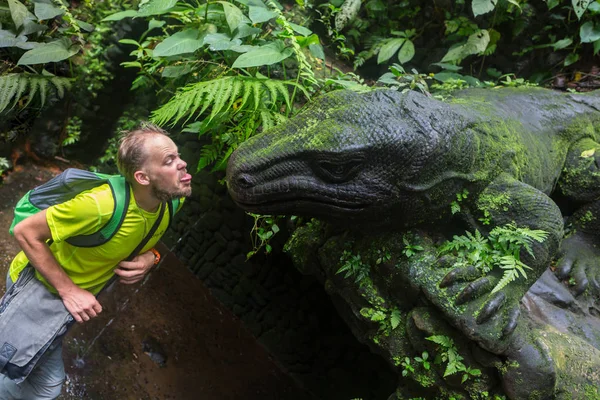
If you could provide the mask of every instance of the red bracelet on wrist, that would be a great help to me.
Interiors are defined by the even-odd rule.
[[[154,255],[155,256],[154,265],[156,265],[160,262],[161,256],[159,252],[154,248],[152,248],[148,251],[151,251]]]

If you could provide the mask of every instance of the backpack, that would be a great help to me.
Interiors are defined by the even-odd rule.
[[[79,247],[92,247],[99,246],[109,241],[119,229],[125,217],[130,201],[130,185],[122,175],[111,175],[82,170],[74,168],[69,168],[47,182],[27,192],[16,205],[14,211],[14,218],[8,232],[13,235],[14,227],[21,221],[30,216],[53,205],[60,204],[73,198],[82,192],[107,183],[111,189],[114,202],[114,211],[109,221],[98,231],[92,234],[71,237],[65,240],[70,244]],[[180,199],[175,199],[167,202],[169,213],[169,226],[179,205]]]

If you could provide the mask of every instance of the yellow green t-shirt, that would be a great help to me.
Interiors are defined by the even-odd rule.
[[[97,294],[111,277],[118,263],[126,259],[148,233],[159,216],[160,210],[152,213],[139,208],[131,191],[130,202],[126,215],[120,228],[107,243],[94,247],[75,247],[64,240],[74,236],[91,234],[100,230],[111,218],[114,208],[114,202],[110,187],[105,184],[81,193],[71,200],[48,208],[46,218],[53,240],[50,248],[58,262],[76,285],[93,293]],[[158,228],[140,252],[144,253],[155,245],[167,229],[169,222],[169,212],[165,208],[165,214]],[[13,260],[10,267],[10,276],[14,283],[29,261],[22,250]],[[36,275],[50,290],[55,291],[37,271]]]

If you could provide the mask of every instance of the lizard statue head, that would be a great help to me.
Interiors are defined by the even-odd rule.
[[[231,155],[227,169],[228,190],[234,201],[245,210],[265,214],[305,215],[344,221],[404,220],[408,225],[434,211],[428,204],[432,202],[430,189],[446,182],[445,176],[468,171],[472,165],[472,141],[465,137],[456,141],[451,133],[458,125],[462,128],[468,126],[462,114],[443,103],[414,92],[402,93],[390,90],[376,90],[364,93],[342,90],[329,93],[316,99],[294,118],[246,141]]]

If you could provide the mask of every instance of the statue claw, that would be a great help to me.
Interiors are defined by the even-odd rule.
[[[511,335],[514,331],[517,325],[520,314],[520,308],[518,304],[510,309],[507,314],[507,321],[502,331],[502,338],[506,338]]]
[[[592,244],[593,240],[582,234],[576,234],[564,240],[562,245],[565,250],[562,257],[558,260],[556,269],[554,271],[558,279],[563,280],[569,279],[568,283],[573,294],[576,297],[582,294],[590,287],[594,290],[596,294],[600,293],[600,269],[599,262],[600,251]]]
[[[469,283],[458,296],[455,302],[456,305],[461,305],[465,303],[475,299],[481,296],[485,293],[490,291],[493,286],[488,277],[483,277],[481,278]]]
[[[505,293],[501,291],[494,294],[491,299],[487,301],[484,307],[481,311],[476,320],[476,323],[479,325],[485,322],[497,313],[504,304],[506,299]]]
[[[444,288],[458,282],[469,281],[475,279],[482,274],[473,266],[461,268],[456,268],[449,272],[442,280],[439,285],[440,288]]]

